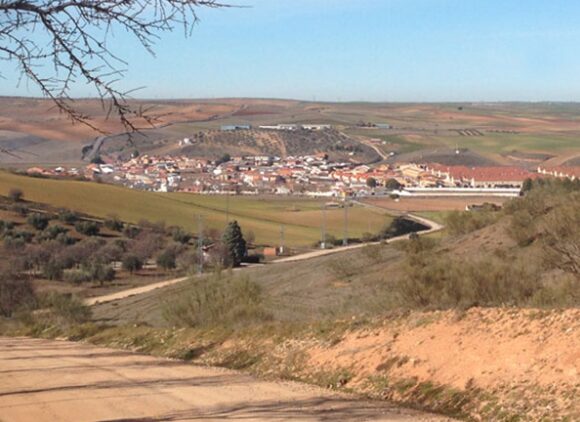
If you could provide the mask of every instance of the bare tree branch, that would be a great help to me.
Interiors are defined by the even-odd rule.
[[[182,26],[187,37],[198,21],[197,8],[219,8],[232,6],[212,0],[44,0],[37,1],[0,0],[0,59],[16,63],[23,76],[38,86],[44,96],[50,99],[60,111],[66,114],[72,122],[81,122],[104,135],[105,131],[92,122],[90,116],[83,113],[75,107],[71,91],[73,84],[84,82],[93,87],[109,117],[113,116],[119,120],[129,134],[139,132],[139,121],[153,127],[156,117],[143,108],[134,109],[129,103],[131,91],[120,91],[115,84],[125,75],[126,62],[111,51],[107,42],[113,29],[120,29],[132,34],[149,53],[154,54],[153,46],[160,33],[174,30],[178,26]],[[51,65],[52,71],[46,72],[47,65]]]

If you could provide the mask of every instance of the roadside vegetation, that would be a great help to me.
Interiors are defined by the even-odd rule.
[[[211,274],[139,298],[93,308],[93,316],[72,297],[42,297],[23,280],[16,290],[13,278],[7,277],[0,292],[3,315],[21,327],[13,332],[37,335],[58,335],[213,365],[246,370],[262,376],[306,381],[330,388],[355,391],[468,419],[511,420],[518,414],[543,415],[543,410],[534,404],[540,398],[558,414],[571,416],[575,410],[567,385],[562,386],[566,395],[529,383],[523,395],[510,395],[509,380],[492,389],[480,385],[477,373],[461,387],[430,380],[429,363],[409,355],[424,342],[441,348],[439,336],[460,324],[465,333],[476,328],[482,337],[493,321],[516,321],[502,329],[502,338],[525,338],[531,325],[540,322],[549,328],[563,314],[559,334],[568,343],[574,313],[566,313],[580,307],[580,183],[541,181],[531,183],[523,196],[507,202],[502,209],[485,209],[448,214],[449,237],[439,239],[418,235],[392,245],[380,244],[366,246],[358,250],[303,262],[260,266],[239,273],[221,269],[225,263],[233,266],[248,245],[233,221],[223,235],[211,235],[222,246],[215,251],[230,253],[229,260],[211,260]],[[129,248],[132,257],[145,247],[149,261],[154,258],[159,266],[197,271],[195,237],[181,229],[160,227],[149,223],[136,226],[136,231],[114,224],[128,244],[139,239],[139,248]],[[375,355],[366,361],[365,373],[347,355],[368,352],[375,346],[381,351],[379,364]],[[57,221],[52,218],[43,230],[26,227],[32,236],[20,235],[25,249]],[[423,333],[420,341],[406,335],[438,323],[444,318],[446,326],[435,334]],[[147,306],[147,316],[158,311],[159,319],[138,317],[111,317]],[[5,297],[21,297],[22,307],[5,306]],[[77,235],[64,221],[71,217],[63,215],[57,223],[69,229],[68,235]],[[396,351],[393,345],[412,344],[405,354]],[[406,375],[418,367],[427,379]],[[382,230],[387,235],[394,234],[398,222]],[[85,235],[70,248],[96,237]],[[17,226],[5,222],[6,230],[13,233]],[[100,234],[114,226],[100,225]],[[137,272],[140,266],[122,263]],[[463,353],[470,353],[468,342]],[[460,346],[448,344],[454,351]],[[458,334],[458,345],[464,339]]]

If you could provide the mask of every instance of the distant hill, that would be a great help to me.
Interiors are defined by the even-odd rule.
[[[144,128],[142,133],[133,137],[133,144],[128,143],[122,127],[113,117],[107,119],[107,114],[97,99],[78,99],[75,105],[83,112],[93,117],[93,123],[109,135],[117,135],[105,140],[103,150],[114,153],[123,153],[139,148],[144,150],[176,152],[174,145],[181,139],[202,131],[214,131],[227,124],[266,125],[281,123],[314,123],[329,124],[358,142],[362,149],[374,142],[384,155],[426,152],[440,149],[472,151],[474,155],[465,155],[463,164],[472,165],[489,162],[510,165],[534,165],[548,159],[555,163],[563,163],[578,156],[580,132],[580,103],[474,103],[452,104],[330,103],[272,99],[237,99],[189,100],[135,100],[134,105],[148,110],[158,118],[153,129],[142,121],[136,123]],[[51,102],[43,99],[0,97],[0,125],[3,131],[0,137],[0,165],[54,164],[80,162],[82,147],[101,135],[85,125],[72,124],[52,106]],[[270,145],[263,136],[256,136],[255,140],[265,139],[263,145],[248,146],[244,144],[237,145],[226,137],[211,135],[220,148],[225,145],[232,153],[290,150],[309,151],[308,144],[299,145],[283,135],[272,135],[272,142],[280,145]],[[211,146],[185,152],[205,154],[213,153]],[[312,146],[313,151],[328,148],[333,144],[323,143]],[[370,160],[373,154],[364,152],[361,158]]]

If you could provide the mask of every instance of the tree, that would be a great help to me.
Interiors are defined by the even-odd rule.
[[[387,179],[386,185],[385,185],[388,190],[400,190],[400,189],[402,186],[396,179],[392,178],[388,180]]]
[[[99,96],[109,115],[115,115],[130,134],[140,129],[136,120],[140,119],[151,125],[156,120],[143,109],[135,109],[127,102],[130,92],[122,92],[115,83],[124,76],[126,62],[111,50],[111,34],[117,30],[130,33],[149,53],[153,54],[153,46],[160,33],[171,31],[177,26],[183,26],[186,36],[190,34],[194,24],[198,21],[196,10],[201,7],[217,8],[226,6],[214,0],[110,0],[106,1],[86,0],[8,0],[0,2],[0,59],[16,63],[22,75],[38,87],[44,96],[48,98],[74,122],[80,122],[100,132],[105,133],[92,123],[90,117],[75,107],[71,92],[72,85],[83,82],[89,84]]]
[[[168,247],[157,257],[156,262],[158,266],[166,270],[170,270],[176,268],[176,264],[177,252],[176,248],[172,247]]]
[[[136,271],[142,269],[143,265],[143,261],[137,256],[133,254],[129,254],[124,257],[123,256],[122,265],[123,269],[124,269],[128,271],[132,274]]]
[[[377,182],[375,178],[371,177],[369,177],[366,182],[367,186],[370,188],[375,188],[377,186]]]
[[[240,227],[235,220],[228,224],[224,232],[222,239],[227,251],[230,264],[235,267],[239,266],[247,253],[246,242],[244,238]]]

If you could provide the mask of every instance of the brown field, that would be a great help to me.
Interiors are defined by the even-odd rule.
[[[367,199],[363,202],[391,210],[407,212],[442,211],[464,211],[467,205],[490,203],[501,205],[510,198],[490,197],[471,197],[467,198],[461,197],[439,197],[435,198],[413,197],[408,198],[402,197],[397,200],[389,198],[382,198],[378,199],[374,198]]]
[[[578,157],[580,130],[580,104],[507,103],[487,104],[472,103],[454,104],[323,103],[273,99],[249,99],[239,98],[207,100],[135,100],[135,107],[151,108],[150,113],[158,117],[157,127],[145,130],[147,136],[139,142],[139,149],[163,152],[168,148],[159,142],[172,142],[200,131],[219,128],[222,124],[248,124],[255,125],[282,123],[323,123],[335,125],[343,133],[374,138],[397,137],[396,142],[381,147],[384,153],[394,152],[398,153],[423,152],[417,159],[423,161],[450,159],[440,150],[460,148],[479,158],[474,161],[471,155],[465,155],[466,165],[484,165],[488,163],[535,166],[548,158],[541,158],[521,161],[517,156],[523,154],[550,155],[549,164],[561,164]],[[80,147],[100,134],[81,124],[72,124],[46,100],[40,99],[0,97],[0,126],[4,133],[0,135],[0,163],[8,164],[61,163],[80,162]],[[114,118],[106,119],[106,111],[98,100],[81,98],[75,103],[79,110],[93,117],[92,122],[106,133],[115,134],[124,130]],[[359,122],[386,123],[393,125],[392,129],[381,130],[358,127]],[[462,136],[466,133],[482,134],[477,136]],[[14,151],[19,157],[10,156]]]

